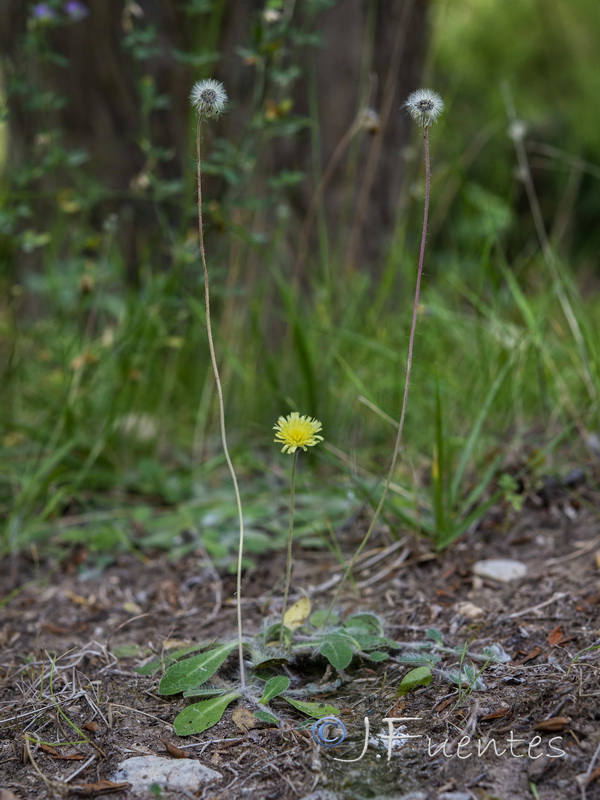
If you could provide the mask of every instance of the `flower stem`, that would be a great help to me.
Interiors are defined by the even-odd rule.
[[[293,454],[292,469],[290,483],[290,504],[289,523],[287,545],[286,568],[286,573],[284,593],[282,608],[282,614],[280,630],[280,644],[283,640],[284,630],[284,619],[287,609],[287,605],[290,585],[291,581],[292,559],[293,533],[295,498],[295,488],[298,454],[298,449]]]
[[[383,492],[368,529],[359,546],[353,555],[344,572],[335,592],[329,608],[330,612],[338,600],[342,587],[355,566],[357,560],[369,541],[376,524],[380,516],[387,497],[399,457],[407,408],[412,368],[414,346],[418,316],[420,292],[423,270],[426,238],[428,223],[431,176],[430,172],[429,127],[425,126],[423,130],[425,157],[425,191],[423,223],[412,318],[407,357],[406,376],[400,417],[391,464],[385,483]]]
[[[239,523],[239,541],[237,567],[236,600],[240,676],[241,688],[245,689],[246,684],[243,654],[243,635],[241,597],[241,583],[244,537],[244,522],[241,498],[236,474],[229,453],[226,435],[224,401],[221,381],[215,351],[211,320],[209,281],[203,235],[201,176],[201,123],[199,119],[197,127],[196,145],[197,153],[197,178],[199,242],[204,279],[204,289],[207,333],[211,363],[217,389],[220,425],[221,438],[224,455],[232,480],[236,501]]]

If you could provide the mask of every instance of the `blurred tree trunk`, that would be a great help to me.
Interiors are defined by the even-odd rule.
[[[23,0],[2,0],[0,7],[0,45],[3,75],[9,98],[7,169],[9,181],[26,164],[43,155],[47,131],[62,131],[66,151],[85,150],[90,158],[79,169],[106,191],[93,211],[97,225],[111,213],[117,214],[120,247],[129,284],[139,284],[141,255],[161,253],[153,238],[157,233],[156,204],[149,186],[155,179],[167,181],[182,179],[193,158],[189,145],[189,91],[194,75],[183,59],[175,57],[174,51],[195,53],[197,27],[191,24],[184,4],[161,0],[85,0],[89,15],[60,24],[47,24],[44,31],[49,53],[31,52],[22,45],[33,24],[33,6]],[[312,179],[310,132],[275,140],[265,169],[304,169],[309,177],[291,195],[298,219],[306,225],[320,197],[327,225],[345,245],[348,263],[363,262],[371,269],[393,229],[403,174],[401,151],[411,136],[408,120],[398,109],[408,93],[418,85],[427,41],[427,0],[340,0],[320,13],[315,23],[323,45],[305,48],[305,75],[294,84],[294,111],[311,116],[310,97],[316,97],[321,162],[325,170],[335,153],[339,157],[322,194]],[[248,125],[248,115],[256,98],[254,69],[238,55],[264,9],[264,0],[223,0],[215,4],[221,58],[215,71],[233,100],[230,110],[219,123],[219,133],[234,143]],[[35,178],[35,192],[47,199],[36,207],[36,228],[51,230],[62,173],[60,169]],[[36,83],[40,97],[50,91],[66,102],[32,110],[32,97],[17,87]],[[360,141],[354,135],[362,137],[348,208],[347,144]],[[355,121],[366,108],[369,82],[371,93],[371,135]],[[177,226],[184,203],[168,205],[161,213]],[[21,253],[15,260],[15,280],[20,281],[31,265]],[[151,90],[168,101],[145,110],[143,93]],[[156,35],[144,52],[144,32],[154,28]],[[55,12],[64,18],[64,7],[54,4]],[[62,62],[52,57],[51,52],[65,56]],[[136,40],[129,35],[136,30],[141,31]]]
[[[53,131],[61,131],[61,146],[66,154],[82,149],[90,157],[80,168],[82,176],[100,185],[103,198],[92,212],[99,226],[116,213],[119,223],[115,226],[129,284],[139,283],[140,250],[157,224],[146,184],[152,170],[160,180],[181,177],[187,142],[187,83],[185,71],[171,55],[172,46],[181,46],[185,20],[173,3],[157,0],[144,1],[143,17],[158,33],[156,53],[142,63],[124,44],[125,36],[132,31],[138,6],[118,0],[85,0],[88,16],[71,19],[61,15],[62,25],[33,18],[32,6],[22,0],[4,0],[0,6],[0,50],[3,56],[3,74],[8,89],[9,117],[7,164],[10,179],[24,165],[49,157]],[[36,205],[36,228],[52,230],[56,210],[55,196],[64,186],[66,168],[59,167],[37,178],[26,188],[45,200]],[[140,87],[144,80],[147,88],[170,99],[170,108],[154,109],[144,116]],[[153,164],[142,144],[143,138],[173,154]],[[16,281],[35,259],[35,253],[15,261]],[[40,47],[35,53],[25,46],[35,26]],[[60,101],[52,103],[50,92]],[[55,53],[65,58],[57,61]]]
[[[361,265],[375,274],[393,233],[404,174],[403,155],[414,133],[410,119],[399,109],[410,92],[419,87],[429,38],[428,21],[429,0],[338,0],[318,16],[315,28],[321,38],[321,46],[305,49],[303,78],[297,82],[293,96],[295,112],[310,118],[315,109],[311,105],[311,95],[315,95],[322,173],[331,168],[326,185],[319,187],[319,180],[313,180],[313,147],[308,130],[293,138],[274,139],[272,144],[270,169],[303,170],[308,178],[291,193],[299,224],[306,232],[306,225],[315,214],[315,200],[324,212],[328,236],[349,267]],[[249,0],[244,4],[228,3],[221,45],[223,57],[219,70],[235,105],[219,124],[226,137],[235,141],[247,124],[253,89],[253,74],[242,63],[236,51],[264,3],[259,0]],[[313,219],[308,243],[309,249],[316,246],[315,225]],[[358,165],[353,176],[350,155],[358,141],[358,154],[352,153]],[[298,247],[296,236],[290,245]],[[359,125],[361,114],[365,124]]]

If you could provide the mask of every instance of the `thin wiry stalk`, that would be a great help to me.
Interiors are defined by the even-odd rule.
[[[243,636],[241,594],[241,583],[244,536],[244,524],[242,504],[237,478],[229,453],[226,434],[224,401],[221,381],[215,351],[211,320],[210,305],[209,279],[206,261],[203,234],[201,178],[201,123],[199,119],[197,127],[196,145],[197,153],[197,178],[199,242],[204,279],[204,289],[207,333],[211,362],[217,390],[221,438],[224,455],[232,480],[236,501],[239,524],[239,538],[236,589],[236,601],[240,678],[242,690],[246,685],[243,655]]]
[[[291,580],[292,558],[295,493],[295,484],[298,454],[298,449],[293,454],[292,470],[291,475],[289,526],[287,544],[286,571],[285,585],[282,608],[282,617],[280,629],[280,642],[283,642],[284,624],[284,618],[287,610],[287,606],[289,591]]]
[[[509,89],[505,85],[504,90],[507,112],[511,123],[512,137],[518,161],[520,174],[524,185],[536,231],[544,260],[551,273],[551,278],[565,317],[582,355],[583,379],[592,400],[596,399],[597,393],[589,367],[590,361],[584,337],[577,316],[565,291],[560,273],[559,262],[548,235],[534,184],[524,139],[524,130],[517,116]]]
[[[429,138],[428,134],[429,126],[425,126],[423,130],[425,157],[425,191],[423,223],[411,327],[408,348],[405,384],[400,417],[391,464],[387,476],[381,498],[366,533],[345,570],[330,605],[330,611],[338,600],[343,585],[352,571],[357,560],[367,544],[381,513],[390,488],[400,452],[404,425],[408,403],[413,357],[414,346],[418,316],[421,283],[422,279],[429,210],[430,186],[431,182],[430,167]]]

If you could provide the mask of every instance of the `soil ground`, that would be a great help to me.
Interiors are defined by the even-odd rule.
[[[485,691],[459,690],[444,676],[460,659],[447,654],[430,684],[398,698],[396,689],[409,667],[390,661],[381,664],[355,659],[343,674],[337,691],[313,698],[336,705],[349,731],[347,740],[338,748],[320,748],[300,725],[302,716],[278,699],[272,705],[290,724],[279,730],[261,722],[256,729],[242,730],[233,722],[231,706],[218,725],[196,737],[179,738],[173,733],[172,720],[190,701],[156,694],[157,679],[133,672],[149,653],[159,653],[169,644],[235,636],[234,578],[217,573],[200,551],[172,564],[163,557],[120,556],[99,572],[81,548],[60,562],[37,561],[32,553],[5,559],[0,566],[3,603],[0,609],[0,799],[109,795],[115,798],[169,797],[285,799],[300,798],[398,798],[411,793],[420,800],[523,800],[598,800],[600,793],[600,500],[588,477],[578,488],[550,481],[529,492],[519,513],[504,505],[493,510],[478,528],[439,556],[423,540],[380,529],[356,569],[356,585],[344,593],[343,612],[373,610],[385,620],[389,637],[404,641],[423,640],[427,628],[438,628],[446,645],[476,651],[496,643],[511,657],[508,663],[487,665],[482,674]],[[109,783],[117,764],[132,755],[168,755],[189,744],[188,754],[221,774],[221,779],[194,792],[133,794],[130,789]],[[265,615],[277,613],[284,557],[280,553],[261,559],[244,576],[246,630],[259,630]],[[293,586],[307,589],[314,608],[325,607],[340,569],[332,555],[296,548]],[[525,577],[507,584],[478,577],[472,571],[477,559],[515,557],[528,566]],[[367,716],[372,737],[389,730],[384,718],[413,717],[394,729],[418,736],[387,753],[385,737],[361,757]],[[293,664],[289,674],[297,685],[333,679],[325,661]],[[358,518],[339,535],[348,556],[364,534],[364,519]],[[483,754],[477,751],[478,742],[491,744]]]

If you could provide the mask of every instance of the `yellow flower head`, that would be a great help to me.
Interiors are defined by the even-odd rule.
[[[307,447],[316,445],[318,442],[323,441],[323,437],[318,434],[322,427],[322,422],[307,416],[300,416],[298,412],[293,412],[286,417],[280,416],[274,428],[276,432],[276,437],[274,441],[279,444],[283,443],[282,452],[287,452],[292,455],[299,447],[306,451]]]

